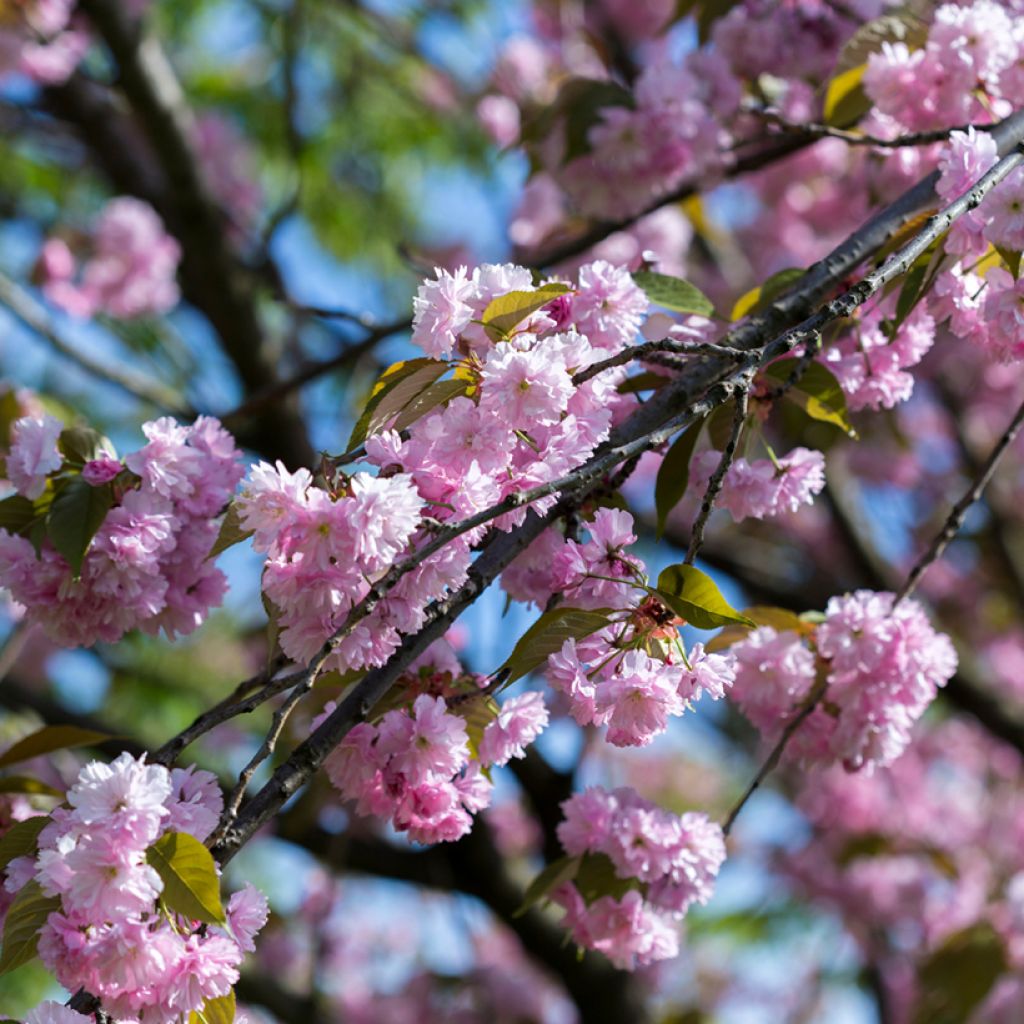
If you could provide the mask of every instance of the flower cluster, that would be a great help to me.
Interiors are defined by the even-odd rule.
[[[850,771],[893,763],[910,741],[912,727],[956,669],[957,658],[949,638],[933,629],[919,604],[906,599],[893,606],[893,595],[863,590],[830,600],[822,622],[814,632],[815,657],[798,632],[762,626],[731,648],[737,661],[732,696],[749,719],[769,739],[776,737],[810,697],[820,670],[824,675],[825,691],[789,745],[788,754],[807,763],[841,763]]]
[[[935,336],[935,322],[925,304],[918,305],[897,327],[895,318],[896,296],[891,296],[875,304],[861,313],[855,330],[826,351],[821,359],[835,375],[846,394],[848,407],[853,410],[890,408],[910,397],[914,384],[914,377],[905,371],[919,363],[932,346]]]
[[[38,949],[43,962],[69,992],[82,988],[101,999],[104,1010],[117,1019],[139,1020],[147,1024],[175,1024],[210,1001],[226,996],[238,978],[238,967],[267,917],[266,900],[250,885],[231,896],[221,927],[190,920],[174,903],[146,852],[163,837],[179,832],[202,842],[213,832],[222,808],[222,795],[211,773],[151,765],[124,753],[109,765],[97,762],[85,765],[67,796],[67,806],[56,809],[40,835],[37,855],[17,858],[7,868],[6,890],[25,893],[35,884],[54,906],[40,932]]]
[[[711,50],[690,54],[681,65],[664,58],[651,61],[639,74],[631,92],[620,103],[601,106],[599,119],[586,132],[586,150],[581,156],[550,145],[550,169],[575,205],[587,213],[604,218],[626,217],[637,212],[687,178],[718,169],[729,137],[720,123],[738,107],[741,87],[720,55]]]
[[[1003,117],[1012,108],[1008,101],[1020,96],[1024,84],[1020,56],[1024,40],[1013,12],[994,0],[976,0],[971,5],[947,4],[937,7],[923,48],[911,49],[906,42],[884,43],[879,52],[870,54],[862,84],[878,111],[908,130],[913,131],[988,120],[992,112]]]
[[[731,655],[707,654],[698,642],[686,656],[679,639],[677,626],[681,621],[657,599],[648,596],[644,562],[623,550],[636,540],[630,513],[602,507],[586,525],[589,539],[582,543],[547,530],[504,574],[501,581],[511,597],[544,605],[553,592],[562,595],[567,608],[596,609],[609,613],[607,625],[578,640],[570,638],[547,660],[546,673],[550,685],[567,700],[570,714],[581,725],[607,725],[607,741],[616,746],[644,746],[667,728],[669,718],[679,716],[706,691],[714,700],[722,697],[732,681],[733,661]]]
[[[167,233],[159,216],[147,203],[132,197],[118,197],[108,202],[98,218],[90,242],[91,253],[80,267],[67,243],[58,237],[45,242],[40,261],[44,293],[50,301],[74,316],[87,318],[101,312],[120,319],[166,313],[178,303],[179,291],[175,278],[181,254],[178,242]]]
[[[0,79],[11,73],[19,73],[37,82],[45,84],[58,84],[66,80],[78,65],[88,46],[88,36],[84,31],[70,24],[75,5],[73,0],[25,0],[12,4],[6,4],[0,15]]]
[[[436,363],[425,366],[437,381],[451,365],[460,376],[440,382],[451,396],[446,405],[424,411],[401,435],[393,429],[400,411],[385,419],[365,441],[366,458],[380,473],[339,474],[329,491],[314,485],[310,473],[261,464],[254,469],[237,504],[244,526],[255,531],[255,548],[268,554],[263,590],[280,612],[282,650],[294,660],[308,660],[326,639],[340,630],[349,613],[396,559],[414,553],[430,538],[429,522],[456,522],[495,505],[509,494],[555,479],[581,464],[606,437],[615,416],[634,407],[636,400],[615,391],[626,370],[614,367],[576,387],[572,374],[633,342],[648,300],[625,271],[600,262],[581,268],[577,287],[538,295],[550,299],[502,336],[480,325],[493,298],[538,291],[528,270],[510,265],[485,265],[473,271],[437,272],[436,278],[422,285],[416,298],[413,339]],[[329,664],[343,671],[382,664],[397,647],[401,636],[422,626],[426,606],[463,582],[480,529],[463,534],[405,574],[373,611],[346,633]],[[502,515],[494,525],[509,530],[523,521],[526,507]],[[542,511],[555,500],[547,497],[533,506]]]
[[[558,826],[559,839],[570,858],[580,858],[572,880],[557,886],[550,897],[567,911],[564,923],[580,947],[602,951],[618,968],[634,969],[678,954],[678,936],[672,920],[681,918],[694,903],[705,904],[712,895],[714,881],[727,854],[721,828],[700,813],[690,812],[677,816],[641,798],[634,790],[591,787],[562,803],[565,820]]]
[[[60,497],[67,488],[82,482],[108,495],[111,506],[91,541],[77,576],[49,538],[42,541],[37,555],[31,538],[0,528],[0,577],[10,592],[55,643],[71,646],[115,641],[134,627],[155,635],[161,628],[169,636],[190,633],[202,623],[210,607],[219,603],[227,586],[224,576],[207,558],[218,534],[217,517],[223,512],[243,472],[232,438],[214,418],[202,417],[186,428],[165,417],[142,425],[148,444],[119,461],[108,444],[83,464],[57,450],[62,427],[52,416],[38,418],[23,418],[14,424],[12,449],[7,459],[8,477],[24,498],[43,501],[51,489]]]
[[[764,519],[795,512],[803,505],[810,505],[825,485],[824,456],[819,452],[798,446],[781,458],[749,461],[742,457],[735,459],[726,472],[717,504],[728,510],[737,522],[747,518]],[[721,454],[712,448],[693,457],[690,470],[690,486],[695,496],[703,493],[721,458]]]
[[[480,693],[481,679],[462,676],[456,663],[455,674],[444,666],[444,649],[433,648],[403,680],[407,689],[443,690],[449,697],[422,692],[408,706],[386,711],[378,721],[359,723],[325,761],[326,773],[345,799],[355,802],[358,813],[383,818],[414,841],[426,844],[456,840],[471,831],[472,815],[491,804],[492,784],[482,770],[525,755],[525,747],[534,741],[548,724],[548,713],[541,695],[533,691],[508,700],[498,709]],[[313,725],[317,725],[336,708],[331,701]]]

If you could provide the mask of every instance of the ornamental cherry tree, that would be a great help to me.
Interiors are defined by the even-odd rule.
[[[0,117],[3,121],[0,244],[0,1017],[29,1024],[297,1024],[312,1021],[665,1022],[685,1020],[1001,1024],[1024,1015],[1024,554],[1021,550],[1024,398],[1024,12],[1014,0],[911,4],[872,0],[377,3],[0,0]]]

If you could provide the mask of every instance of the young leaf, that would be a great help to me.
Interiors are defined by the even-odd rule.
[[[634,281],[646,294],[652,303],[673,311],[708,317],[714,315],[714,305],[700,290],[688,282],[679,278],[650,271],[635,271],[632,275]]]
[[[662,537],[668,516],[685,493],[688,483],[690,461],[704,422],[702,418],[694,422],[680,435],[667,452],[658,471],[655,487],[655,503],[657,519],[656,533],[658,540]]]
[[[207,557],[209,559],[214,559],[221,553],[252,536],[254,531],[245,529],[242,525],[236,504],[232,502],[228,507],[221,524],[217,538]]]
[[[578,78],[570,81],[561,91],[558,98],[565,112],[565,147],[563,163],[590,152],[589,132],[592,127],[600,122],[604,108],[617,106],[631,108],[635,105],[632,92],[615,82]]]
[[[840,52],[834,72],[835,76],[865,63],[872,53],[881,52],[884,43],[905,42],[910,50],[922,47],[927,39],[927,23],[906,9],[901,13],[883,15],[860,26],[844,45]]]
[[[98,432],[90,428],[84,427],[71,427],[63,430],[58,439],[58,447],[67,460],[79,466],[97,458],[102,454],[110,454],[113,450],[113,445],[108,439]]]
[[[111,734],[69,725],[44,726],[15,743],[0,756],[0,768],[7,767],[29,759],[51,753],[58,750],[86,746],[92,746],[114,738]]]
[[[38,941],[38,933],[51,913],[60,909],[60,898],[56,896],[48,897],[44,895],[38,881],[32,880],[21,889],[7,912],[0,955],[0,976],[5,974],[27,963],[35,957]]]
[[[572,291],[568,285],[554,282],[540,286],[536,291],[514,291],[493,298],[483,312],[481,319],[488,335],[492,340],[497,341],[505,337],[524,320],[560,296]]]
[[[107,513],[113,504],[113,492],[110,486],[93,487],[80,476],[76,476],[66,482],[55,495],[47,519],[47,533],[56,550],[67,560],[75,578],[79,577],[84,558],[96,533],[102,525]]]
[[[440,361],[424,357],[393,364],[383,373],[374,386],[363,412],[354,427],[347,445],[347,451],[352,451],[364,442],[366,437],[374,433],[425,389],[447,371],[449,365]]]
[[[559,607],[542,614],[520,639],[502,667],[510,671],[508,682],[513,682],[544,664],[550,654],[559,652],[567,639],[579,640],[603,628],[609,623],[610,610],[590,610],[568,607]]]
[[[604,896],[610,896],[619,899],[631,889],[639,887],[640,883],[635,879],[624,879],[619,876],[611,859],[604,853],[587,853],[583,857],[573,881],[588,904]]]
[[[797,281],[804,276],[805,272],[802,268],[787,268],[771,276],[763,283],[747,292],[736,301],[730,314],[730,320],[735,321],[753,312],[758,312],[768,307],[777,298],[784,293]]]
[[[848,416],[845,394],[835,376],[824,364],[815,361],[810,363],[802,373],[799,379],[786,393],[786,397],[800,406],[811,419],[836,425],[854,439],[857,435]],[[771,364],[764,371],[766,376],[781,384],[785,383],[798,363],[797,358],[789,358]]]
[[[169,832],[147,850],[147,859],[159,874],[164,884],[162,897],[170,909],[189,919],[212,924],[224,924],[225,916],[220,897],[220,885],[212,855],[202,843],[187,833]]]
[[[939,947],[929,955],[919,970],[920,998],[913,1020],[915,1024],[961,1024],[972,1018],[972,1013],[983,1001],[1007,965],[1005,948],[1001,937],[988,922],[981,922],[953,934],[945,939]]]
[[[690,565],[676,564],[667,568],[659,575],[657,587],[654,592],[658,598],[690,624],[701,629],[711,629],[732,624],[755,625],[751,619],[731,607],[722,595],[713,580],[701,571]]]
[[[830,80],[826,93],[823,116],[825,123],[833,127],[848,128],[854,125],[871,107],[871,102],[864,91],[861,81],[867,68],[867,63],[862,63],[838,74]]]
[[[1012,251],[1000,246],[995,247],[998,254],[1009,271],[1015,279],[1019,278],[1022,253]]]
[[[189,1024],[233,1024],[236,1013],[236,998],[233,988],[227,995],[207,1001],[201,1011],[192,1011],[189,1020]]]
[[[404,408],[398,416],[394,424],[394,429],[400,431],[406,429],[423,416],[441,405],[445,405],[453,399],[466,393],[473,385],[465,379],[446,379],[436,381],[425,389]]]
[[[565,856],[550,863],[536,876],[527,889],[523,901],[515,913],[516,917],[522,916],[525,912],[542,899],[550,892],[566,882],[573,880],[580,864],[580,858]]]
[[[29,776],[17,775],[0,776],[0,793],[12,793],[54,797],[61,798],[65,796],[63,792],[41,781]]]
[[[0,449],[7,450],[10,446],[11,439],[10,435],[13,424],[24,415],[15,390],[11,388],[0,395]]]
[[[49,816],[36,816],[13,824],[0,839],[0,872],[15,858],[23,856],[34,856],[37,850],[39,833],[51,822]]]
[[[13,534],[20,534],[25,532],[37,518],[37,511],[32,501],[20,494],[14,494],[0,501],[0,527]]]

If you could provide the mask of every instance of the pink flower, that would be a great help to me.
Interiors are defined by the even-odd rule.
[[[439,268],[435,270],[436,279],[422,283],[413,302],[414,311],[412,341],[428,355],[439,358],[449,355],[456,344],[459,335],[469,326],[474,314],[473,307],[469,304],[474,295],[473,283],[467,279],[467,269],[461,266],[453,275]]]
[[[984,347],[1003,362],[1014,362],[1024,357],[1024,280],[1016,280],[1004,269],[997,267],[991,269],[986,276],[987,287],[984,303],[984,313],[988,331],[979,338]]]
[[[170,831],[186,832],[204,842],[213,831],[223,809],[223,797],[216,775],[190,766],[186,769],[172,769],[171,774],[172,791],[166,802],[169,814],[165,826]]]
[[[93,1019],[86,1015],[81,1014],[55,1001],[45,1001],[29,1013],[25,1019],[25,1024],[88,1024]]]
[[[733,683],[736,673],[736,658],[732,653],[720,654],[706,654],[702,643],[698,642],[693,645],[688,658],[690,667],[683,673],[679,687],[679,695],[685,701],[697,700],[705,691],[714,700],[722,699]]]
[[[57,447],[57,442],[64,425],[52,415],[44,414],[41,418],[23,417],[15,421],[11,428],[11,448],[6,460],[7,477],[22,495],[32,500],[40,497],[45,489],[48,475],[61,468],[62,458]]]
[[[602,677],[595,687],[595,702],[599,712],[608,713],[607,741],[616,746],[645,746],[667,728],[668,717],[681,715],[685,706],[678,693],[679,683],[678,670],[654,660],[642,651],[627,651],[612,674]]]
[[[122,463],[111,456],[104,455],[96,459],[91,460],[84,465],[81,474],[83,479],[90,485],[96,487],[102,486],[116,478],[124,469]]]
[[[557,423],[574,392],[566,364],[545,350],[543,344],[532,350],[519,350],[511,344],[503,344],[494,348],[482,367],[481,408],[511,427],[529,432],[535,424],[548,425]]]
[[[525,747],[532,743],[548,724],[549,718],[542,694],[534,691],[523,694],[506,701],[502,706],[496,719],[488,724],[484,731],[479,750],[480,759],[484,764],[505,765],[511,759],[525,757]]]
[[[264,926],[269,915],[269,911],[266,897],[248,882],[242,889],[237,891],[231,896],[226,909],[228,924],[241,949],[252,953],[255,949],[254,937]]]
[[[448,713],[444,698],[421,695],[414,701],[412,717],[398,711],[388,712],[380,722],[378,745],[381,753],[389,756],[388,771],[401,775],[412,785],[437,777],[450,778],[468,761],[469,753],[464,719]]]
[[[736,672],[731,694],[747,718],[761,731],[770,737],[778,733],[783,723],[809,691],[815,679],[815,663],[813,655],[793,632],[777,632],[773,627],[759,627],[732,648],[736,661]]]
[[[82,769],[75,785],[68,791],[67,798],[78,820],[87,825],[103,822],[105,829],[125,836],[139,850],[154,840],[168,812],[164,805],[171,793],[171,781],[166,769],[158,765],[148,765],[142,760],[137,761],[126,751],[109,765],[94,761]]]
[[[600,260],[579,268],[578,276],[579,286],[573,302],[573,313],[579,330],[595,347],[615,350],[634,341],[650,305],[646,295],[635,283],[627,270]]]
[[[987,132],[979,132],[971,125],[966,132],[955,131],[950,134],[949,144],[939,161],[940,178],[936,188],[937,193],[947,201],[951,201],[968,191],[994,164],[998,156],[998,148],[992,135]]]

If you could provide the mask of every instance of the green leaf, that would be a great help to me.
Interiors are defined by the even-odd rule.
[[[59,750],[100,744],[115,737],[111,734],[70,725],[44,726],[16,742],[0,756],[0,768],[5,767]]]
[[[37,850],[39,833],[51,822],[49,816],[36,816],[13,824],[0,838],[0,871],[6,868],[9,863],[17,857],[26,856],[34,856]]]
[[[0,397],[0,449],[9,449],[11,440],[10,433],[14,423],[24,415],[15,390],[9,387]]]
[[[713,448],[722,453],[727,445],[732,434],[736,405],[735,400],[730,400],[716,407],[708,416],[706,420],[708,437]]]
[[[565,113],[565,145],[563,164],[591,152],[589,134],[591,129],[602,121],[602,111],[612,106],[631,108],[635,106],[632,92],[615,82],[578,78],[570,81],[560,92],[558,101]]]
[[[516,917],[522,916],[525,912],[559,886],[564,883],[573,880],[580,865],[580,857],[563,856],[547,865],[534,879],[526,890],[523,901],[515,913]]]
[[[487,726],[496,719],[500,711],[499,706],[493,697],[482,695],[475,695],[467,699],[462,700],[450,710],[465,721],[468,741],[472,758],[478,759],[479,748],[483,733]]]
[[[51,913],[60,909],[60,898],[56,896],[48,897],[44,895],[38,881],[32,880],[23,887],[8,910],[4,927],[2,949],[0,956],[0,975],[4,975],[30,961],[35,957],[38,941],[38,933]]]
[[[236,504],[232,502],[224,515],[217,538],[207,557],[209,559],[213,559],[226,550],[247,539],[255,532],[245,529],[242,525]]]
[[[0,501],[0,527],[13,534],[21,534],[27,531],[37,518],[37,511],[32,501],[20,494],[14,494]]]
[[[67,460],[76,465],[81,466],[103,454],[109,454],[113,452],[113,445],[107,438],[98,432],[88,427],[71,427],[63,430],[58,439],[58,447]]]
[[[894,330],[899,328],[912,311],[921,297],[927,271],[927,263],[918,262],[913,266],[904,279],[896,307],[894,326]]]
[[[90,545],[113,503],[113,491],[109,484],[94,488],[79,475],[65,482],[55,495],[47,519],[47,534],[56,550],[67,560],[75,578],[79,577],[83,561]]]
[[[808,365],[796,383],[786,393],[785,397],[799,405],[811,419],[835,425],[854,438],[858,436],[849,419],[845,394],[833,373],[822,363],[815,361]],[[799,361],[796,357],[775,362],[765,369],[765,375],[782,384],[786,382]]]
[[[236,1013],[236,997],[233,989],[226,995],[216,999],[208,1000],[201,1011],[193,1011],[189,1017],[190,1024],[233,1024]]]
[[[419,419],[439,406],[446,405],[454,398],[465,395],[473,386],[471,382],[465,379],[456,378],[436,381],[425,389],[403,409],[393,425],[393,429],[401,431],[406,429]]]
[[[964,1024],[986,997],[999,977],[1008,968],[1003,940],[988,922],[981,922],[951,935],[920,966],[918,978],[921,995],[913,1018],[914,1024]]]
[[[368,436],[376,432],[391,418],[396,415],[425,389],[448,370],[448,365],[440,361],[424,357],[393,364],[383,373],[374,386],[363,412],[354,427],[347,445],[347,451],[352,451],[359,447]]]
[[[0,793],[12,793],[55,797],[60,798],[64,797],[64,792],[30,776],[12,775],[10,776],[0,776]]]
[[[824,102],[823,116],[825,123],[833,127],[846,128],[852,127],[871,107],[871,102],[862,86],[862,80],[867,68],[867,63],[861,63],[834,76],[828,84]]]
[[[523,320],[552,302],[556,298],[571,291],[568,285],[554,282],[541,286],[533,291],[513,291],[492,299],[481,316],[481,320],[490,339],[497,341],[508,336]]]
[[[742,295],[735,303],[729,317],[731,321],[736,321],[753,312],[758,312],[768,307],[794,284],[803,277],[806,271],[800,268],[786,268],[774,274],[761,284]]]
[[[659,574],[657,587],[654,593],[669,607],[690,624],[701,629],[711,629],[732,624],[753,625],[752,620],[731,607],[722,595],[713,580],[703,572],[690,565],[678,564],[668,567]]]
[[[1021,253],[1012,251],[996,245],[995,248],[1007,268],[1015,279],[1019,278],[1020,274]]]
[[[215,863],[208,849],[194,837],[186,833],[171,832],[166,834],[147,850],[147,859],[159,874],[164,884],[162,898],[170,909],[191,920],[196,920],[211,924],[225,924],[225,916],[220,897],[220,885]]]
[[[905,42],[910,50],[922,47],[928,38],[926,22],[909,12],[883,15],[863,24],[847,41],[840,52],[834,72],[835,76],[864,64],[872,53],[881,52],[884,43]]]
[[[635,878],[624,879],[618,876],[614,864],[605,853],[587,853],[583,857],[574,879],[574,883],[586,902],[589,904],[605,896],[610,896],[618,900],[632,889],[641,888],[641,883]]]
[[[714,314],[714,305],[702,292],[693,285],[679,278],[651,271],[636,271],[632,275],[634,281],[646,294],[651,302],[669,310],[709,317]]]
[[[542,614],[520,639],[502,667],[508,670],[510,683],[533,671],[545,663],[549,655],[560,651],[566,640],[571,639],[579,640],[605,627],[609,623],[610,609],[588,610],[569,607],[558,607]]]
[[[655,486],[655,503],[657,519],[656,535],[659,540],[663,535],[668,516],[685,494],[688,484],[690,460],[704,424],[704,420],[700,419],[691,424],[676,440],[668,450],[659,468]]]

